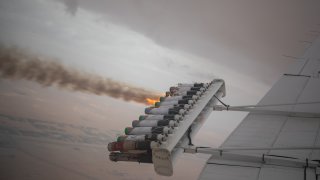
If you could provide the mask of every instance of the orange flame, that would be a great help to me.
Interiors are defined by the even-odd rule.
[[[146,98],[147,104],[152,105],[156,104],[154,103],[160,101],[157,99]]]

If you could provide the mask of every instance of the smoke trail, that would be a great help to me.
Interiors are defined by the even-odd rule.
[[[62,64],[46,59],[44,60],[34,55],[17,48],[8,48],[0,47],[0,77],[11,79],[22,79],[34,81],[44,86],[50,86],[55,85],[61,88],[64,88],[75,91],[79,91],[99,95],[106,95],[115,98],[120,98],[126,101],[134,101],[140,103],[149,104],[146,100],[147,98],[154,99],[158,99],[160,95],[159,93],[112,80],[113,79],[104,78],[98,75],[78,71],[78,70],[63,66]]]

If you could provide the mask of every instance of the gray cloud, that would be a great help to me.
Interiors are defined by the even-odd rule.
[[[66,7],[66,12],[67,12],[74,16],[75,15],[76,15],[78,8],[78,0],[67,0],[63,1]]]
[[[258,2],[254,0],[232,1],[207,1],[177,0],[168,2],[166,1],[124,1],[94,0],[90,1],[84,0],[79,0],[78,8],[82,8],[103,14],[107,20],[119,24],[126,26],[151,38],[156,42],[167,47],[178,49],[211,59],[217,63],[224,64],[241,73],[246,74],[271,85],[279,77],[279,72],[284,71],[291,59],[281,58],[281,54],[300,55],[306,45],[299,43],[299,40],[310,39],[316,37],[306,34],[311,30],[320,28],[312,26],[319,23],[320,11],[320,1],[306,0],[296,0],[268,1]],[[224,53],[220,48],[224,47]],[[217,56],[222,58],[217,60]]]

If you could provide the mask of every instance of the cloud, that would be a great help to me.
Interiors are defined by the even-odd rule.
[[[4,93],[0,93],[0,96],[5,96],[14,98],[17,97],[21,96],[25,96],[25,94],[21,94],[16,92],[6,92]]]
[[[71,15],[75,16],[77,12],[79,3],[78,0],[64,0],[62,1],[66,7],[66,9],[65,9],[67,13],[71,14]]]
[[[271,85],[279,76],[279,72],[283,71],[291,60],[281,58],[281,54],[286,54],[299,56],[303,51],[305,46],[298,41],[310,38],[306,33],[313,29],[319,30],[319,27],[313,26],[319,23],[320,11],[320,2],[311,0],[273,1],[257,2],[254,0],[236,1],[203,1],[199,2],[191,1],[141,1],[79,0],[79,7],[105,16],[104,17],[105,21],[122,25],[147,36],[160,45],[194,54],[219,64],[227,66],[240,73],[252,76],[257,80]]]

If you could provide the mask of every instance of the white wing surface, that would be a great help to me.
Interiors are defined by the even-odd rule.
[[[209,159],[199,178],[204,180],[211,179],[228,180],[226,179],[243,180],[316,180],[319,172],[317,166],[320,155],[320,116],[311,117],[298,114],[315,113],[320,113],[320,38],[318,38],[309,48],[303,57],[295,62],[291,67],[271,89],[258,104],[266,109],[279,111],[298,112],[289,115],[261,113],[249,113],[247,116],[225,141],[222,145],[220,149],[232,149],[228,151],[221,151],[219,157],[213,156]],[[247,147],[250,150],[242,150]]]

